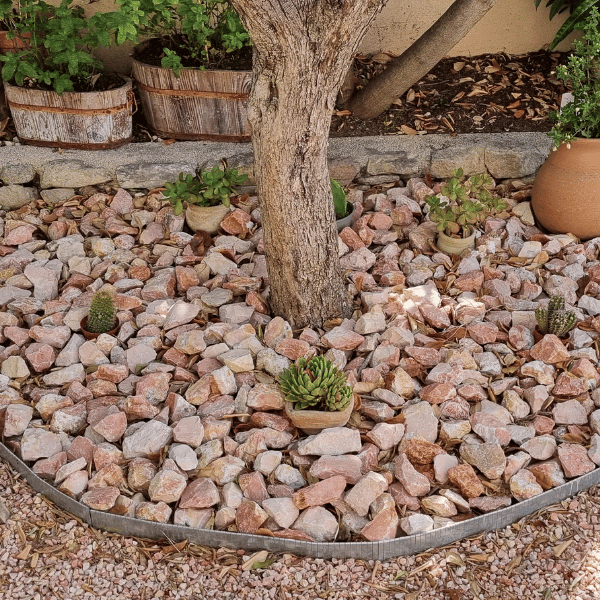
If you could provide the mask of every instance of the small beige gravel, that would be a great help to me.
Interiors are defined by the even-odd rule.
[[[328,560],[227,549],[217,549],[183,543],[174,546],[129,538],[92,529],[32,491],[28,484],[5,463],[0,460],[0,509],[4,503],[11,515],[4,525],[0,519],[0,600],[55,600],[129,599],[136,600],[175,599],[312,600],[319,598],[342,600],[354,598],[413,600],[598,600],[600,596],[600,490],[597,486],[576,497],[538,512],[503,530],[488,532],[418,556],[401,557],[384,562],[356,560]]]

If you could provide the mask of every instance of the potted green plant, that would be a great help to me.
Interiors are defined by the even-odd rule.
[[[537,174],[532,191],[532,207],[536,217],[541,226],[553,233],[571,233],[583,240],[600,236],[600,45],[599,12],[595,7],[589,14],[583,29],[584,33],[583,39],[572,42],[574,50],[566,65],[557,68],[556,77],[571,87],[573,99],[553,115],[554,125],[549,134],[554,143],[556,151],[552,152]]]
[[[93,50],[101,46],[109,46],[113,37],[119,43],[137,38],[134,24],[140,20],[139,11],[117,11],[110,13],[98,13],[86,20],[82,7],[74,4],[74,0],[63,0],[57,7],[40,0],[24,0],[21,5],[20,18],[11,21],[11,36],[30,36],[26,47],[16,49],[0,57],[6,97],[18,135],[22,142],[37,145],[67,148],[100,149],[116,147],[128,142],[131,137],[131,119],[133,100],[130,78],[103,72],[101,63],[93,56]]]
[[[316,433],[328,427],[335,427],[344,426],[350,418],[354,405],[354,398],[352,390],[348,384],[345,374],[336,367],[330,360],[323,356],[316,356],[309,360],[301,358],[287,369],[278,377],[282,390],[286,397],[285,408],[286,413],[295,426],[310,434]]]
[[[193,231],[204,231],[210,234],[217,233],[220,223],[230,210],[231,198],[236,195],[235,188],[245,182],[247,178],[246,174],[239,175],[237,169],[227,167],[227,162],[222,159],[223,169],[216,165],[210,170],[198,170],[195,175],[182,173],[181,172],[176,182],[166,182],[163,194],[173,206],[173,213],[177,215],[181,214],[186,204],[185,218],[188,225]]]
[[[100,334],[105,333],[112,335],[117,332],[119,324],[116,315],[117,311],[113,294],[106,290],[100,290],[93,295],[88,315],[83,318],[80,323],[80,327],[84,335],[88,340],[97,338]]]
[[[338,232],[351,225],[355,207],[352,203],[347,200],[346,194],[342,186],[335,180],[331,178],[331,187],[336,218],[336,224]]]
[[[140,7],[145,14],[140,33],[151,38],[133,48],[133,77],[137,84],[145,116],[151,129],[159,136],[184,140],[248,141],[250,136],[244,103],[248,95],[252,76],[250,39],[239,18],[228,0],[124,0]]]
[[[553,334],[560,338],[566,338],[568,333],[575,325],[577,318],[574,312],[565,310],[565,301],[563,297],[559,296],[555,296],[551,298],[547,308],[540,307],[535,310],[535,316],[537,324],[534,330],[534,337],[536,342],[540,341],[546,334]]]
[[[466,248],[473,248],[475,244],[475,226],[491,214],[504,210],[509,207],[506,202],[490,193],[494,185],[493,179],[487,174],[478,174],[467,178],[462,168],[454,170],[451,178],[443,185],[440,191],[441,195],[430,195],[424,198],[430,210],[429,215],[430,220],[437,223],[438,236],[437,243],[438,248],[446,253],[460,255]]]

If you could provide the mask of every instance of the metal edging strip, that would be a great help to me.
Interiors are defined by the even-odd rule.
[[[0,443],[0,456],[25,478],[35,491],[47,497],[62,509],[76,516],[92,527],[127,536],[151,539],[167,539],[177,542],[185,540],[195,544],[213,547],[227,547],[255,550],[265,549],[276,553],[280,552],[325,559],[338,558],[358,558],[368,560],[386,560],[399,556],[409,555],[445,545],[482,532],[503,528],[524,517],[590,488],[600,482],[600,472],[599,468],[549,491],[514,505],[425,533],[376,542],[307,542],[296,540],[223,531],[197,529],[176,525],[159,523],[92,510],[62,493],[33,473],[27,465]]]

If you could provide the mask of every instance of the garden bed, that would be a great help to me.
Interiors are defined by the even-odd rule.
[[[340,258],[355,305],[354,319],[330,323],[326,330],[293,332],[283,320],[268,314],[268,276],[261,243],[260,211],[234,210],[223,223],[224,234],[208,241],[185,230],[183,216],[175,217],[158,192],[132,194],[121,188],[79,189],[77,195],[50,205],[41,200],[3,214],[0,302],[3,306],[0,391],[5,445],[38,475],[75,500],[80,509],[131,517],[152,522],[317,543],[390,540],[399,536],[425,534],[501,509],[519,511],[519,504],[565,484],[576,492],[580,475],[591,479],[600,463],[597,352],[600,311],[597,240],[580,244],[568,236],[547,236],[536,228],[528,206],[526,183],[504,181],[498,190],[510,203],[510,211],[488,220],[474,252],[459,260],[435,251],[435,229],[423,213],[423,198],[438,182],[392,177],[378,188],[358,185],[350,192],[360,218],[340,235]],[[276,377],[293,359],[322,352],[344,369],[363,404],[347,426],[310,439],[293,428],[285,416]],[[94,290],[112,287],[118,298],[120,332],[85,342],[78,329]],[[558,293],[579,317],[566,347],[550,336],[533,343],[534,310]]]

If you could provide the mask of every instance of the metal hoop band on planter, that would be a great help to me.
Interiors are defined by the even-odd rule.
[[[399,556],[415,554],[429,549],[447,545],[467,537],[486,531],[503,528],[524,517],[590,488],[600,482],[600,468],[532,498],[511,506],[439,529],[430,532],[376,542],[309,542],[251,534],[199,529],[170,524],[159,523],[92,510],[61,492],[34,474],[30,468],[0,443],[0,457],[7,462],[24,477],[35,491],[44,495],[58,506],[95,528],[127,536],[151,539],[166,539],[176,542],[187,540],[192,543],[214,547],[231,547],[252,550],[266,549],[272,552],[282,552],[325,559],[338,558],[358,558],[366,560],[386,560]]]

